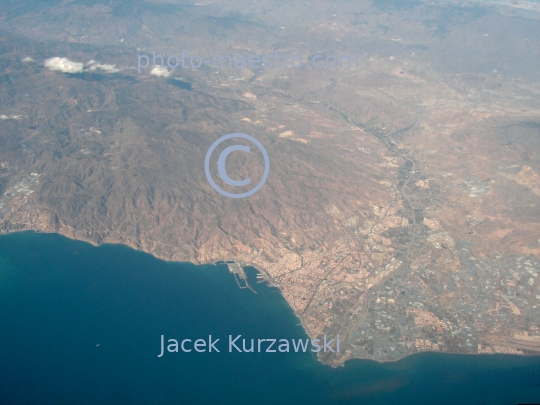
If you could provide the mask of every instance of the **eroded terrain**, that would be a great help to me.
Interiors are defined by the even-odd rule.
[[[353,357],[387,361],[425,350],[467,353],[540,353],[540,84],[537,68],[540,57],[537,3],[487,5],[343,3],[305,7],[262,2],[230,5],[226,12],[214,5],[180,6],[133,2],[133,7],[87,2],[60,3],[51,9],[20,9],[14,5],[1,15],[0,142],[0,226],[3,232],[33,229],[98,243],[123,243],[165,259],[200,263],[229,260],[258,267],[269,283],[278,286],[311,337],[340,334],[344,350],[321,359],[336,366]],[[359,54],[358,69],[226,69],[176,70],[161,76],[136,71],[137,52],[178,54],[182,51],[204,54],[234,52],[312,54]],[[205,178],[203,162],[208,147],[221,136],[235,131],[253,135],[266,147],[272,164],[269,180],[257,194],[245,199],[228,199],[215,192]],[[115,64],[119,72],[62,73],[43,66],[44,60],[59,56],[83,63]],[[227,161],[230,177],[260,179],[262,156],[252,154]],[[67,29],[51,28],[46,22],[61,17]]]

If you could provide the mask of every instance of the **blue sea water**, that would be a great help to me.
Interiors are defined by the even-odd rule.
[[[540,401],[540,358],[500,355],[481,355],[471,356],[429,353],[414,355],[397,362],[383,364],[365,360],[353,360],[336,370],[321,364],[313,354],[305,353],[167,353],[159,359],[161,334],[173,339],[217,337],[225,350],[228,335],[242,335],[248,338],[308,338],[277,289],[256,283],[255,269],[247,270],[257,294],[239,287],[225,266],[197,266],[187,263],[168,263],[124,246],[108,245],[96,247],[56,235],[25,232],[0,236],[0,404],[505,404]]]

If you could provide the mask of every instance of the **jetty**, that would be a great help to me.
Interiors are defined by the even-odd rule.
[[[233,263],[227,262],[227,264],[229,271],[233,274],[238,285],[240,289],[242,289],[249,288],[252,292],[257,293],[249,284],[248,281],[247,276],[243,268],[237,263]]]

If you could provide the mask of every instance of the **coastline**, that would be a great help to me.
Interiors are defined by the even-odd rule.
[[[3,320],[15,333],[3,334],[4,370],[18,393],[27,382],[22,376],[30,371],[34,373],[38,389],[50,387],[50,367],[46,366],[48,356],[29,356],[27,363],[18,361],[29,346],[25,336],[34,336],[37,352],[59,358],[53,369],[58,396],[75,385],[79,392],[101,392],[103,399],[119,391],[108,383],[126,381],[125,390],[147,396],[148,404],[158,385],[163,396],[176,400],[199,403],[201,388],[208,389],[209,403],[219,402],[226,388],[230,398],[246,397],[241,403],[258,403],[268,390],[290,398],[297,395],[291,403],[335,404],[372,403],[377,397],[385,403],[394,403],[406,398],[405,403],[435,403],[442,390],[449,403],[475,403],[486,390],[499,389],[498,396],[511,391],[515,403],[538,398],[538,393],[532,392],[526,397],[540,371],[540,359],[521,356],[470,356],[421,353],[390,363],[361,359],[343,364],[324,362],[313,352],[282,354],[228,354],[227,343],[230,334],[245,337],[248,347],[250,338],[266,338],[307,339],[276,289],[261,283],[255,294],[237,288],[226,266],[196,266],[188,262],[178,263],[165,262],[143,252],[113,244],[97,249],[87,243],[66,238],[54,233],[25,232],[6,236],[0,240],[2,261],[5,278]],[[193,351],[196,338],[206,339],[210,334],[222,354],[182,354],[180,342],[185,338],[193,339],[186,346]],[[160,358],[159,334],[177,340],[180,354],[172,353]],[[91,369],[104,384],[88,384],[79,372],[65,375],[65,370],[73,370],[73,362],[82,372]],[[249,282],[255,284],[259,273],[255,268],[246,268]],[[114,371],[103,377],[104,361]],[[250,389],[238,392],[238,378]],[[275,403],[277,396],[271,395],[268,404]],[[468,392],[455,389],[466,384]],[[494,370],[499,379],[492,380]]]
[[[163,261],[168,262],[190,263],[196,266],[224,264],[228,261],[233,262],[243,268],[248,267],[254,268],[257,272],[263,276],[261,282],[265,282],[270,287],[277,288],[290,309],[298,320],[307,336],[311,339],[317,338],[309,335],[307,329],[301,316],[286,299],[279,284],[273,280],[271,276],[260,266],[242,261],[224,260],[196,261],[188,261],[172,260],[169,258],[161,256],[143,249],[133,244],[122,241],[112,241],[108,240],[101,243],[96,242],[93,240],[64,232],[39,229],[23,229],[19,230],[4,230],[0,232],[0,236],[19,232],[31,232],[45,234],[57,234],[72,240],[88,243],[93,246],[97,247],[108,244],[111,245],[122,245],[137,251],[141,251]],[[540,353],[462,353],[456,352],[427,350],[414,352],[401,357],[389,360],[381,360],[376,358],[364,357],[352,357],[344,353],[338,360],[327,362],[323,361],[318,354],[317,359],[320,363],[335,369],[340,367],[344,367],[346,362],[350,360],[367,360],[376,362],[380,364],[389,363],[394,363],[414,355],[424,353],[435,353],[459,355],[509,355],[523,357],[533,357],[540,356]]]

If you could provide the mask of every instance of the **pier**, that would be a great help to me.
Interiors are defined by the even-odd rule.
[[[230,272],[234,275],[236,281],[240,289],[242,289],[249,288],[252,292],[257,293],[249,284],[248,281],[247,276],[244,270],[239,264],[235,263],[227,263],[228,268]]]

